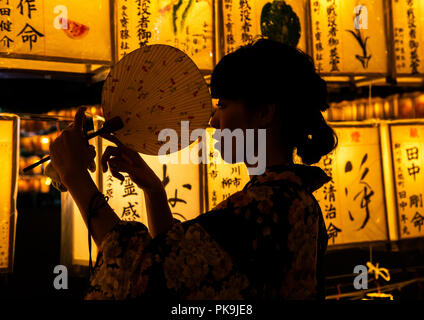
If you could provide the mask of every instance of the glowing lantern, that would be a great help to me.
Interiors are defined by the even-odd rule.
[[[423,40],[424,32],[424,17],[423,15],[424,5],[423,1],[417,0],[391,0],[391,4],[393,8],[393,30],[396,71],[399,82],[409,82],[414,81],[422,81],[417,77],[424,75],[424,44]]]
[[[376,241],[383,241],[388,239],[388,225],[386,217],[385,191],[383,183],[383,169],[380,150],[379,127],[364,123],[353,123],[348,125],[332,124],[338,137],[339,143],[335,151],[322,158],[318,165],[333,179],[314,193],[321,207],[326,224],[329,238],[329,245],[337,245]]]
[[[0,67],[10,69],[20,69],[43,70],[78,73],[84,74],[95,70],[103,66],[110,65],[112,57],[109,1],[105,0],[80,1],[66,0],[59,2],[51,0],[41,1],[21,1],[17,6],[15,2],[8,1],[2,5],[2,17],[8,19],[2,19],[2,34],[0,44]]]
[[[399,236],[401,239],[417,237],[424,237],[424,230],[423,193],[422,193],[424,182],[424,159],[423,155],[424,149],[424,121],[420,120],[414,120],[414,122],[396,121],[390,124],[391,145],[393,157],[392,161],[393,165],[394,177],[397,218]]]
[[[2,169],[2,173],[0,176],[0,183],[2,190],[0,194],[0,272],[12,272],[13,268],[15,239],[15,233],[17,217],[16,205],[19,167],[19,117],[12,115],[0,114],[0,166]]]
[[[213,6],[212,1],[205,0],[193,1],[133,1],[117,0],[115,4],[116,16],[115,25],[117,29],[117,60],[121,59],[125,55],[145,44],[167,44],[178,48],[190,56],[201,70],[212,70],[213,66]]]
[[[321,74],[330,81],[335,80],[363,82],[367,78],[383,78],[389,74],[388,66],[384,9],[384,0],[366,0],[359,3],[353,0],[319,0],[310,2],[311,6],[313,52],[313,56],[317,67]]]
[[[420,94],[422,95],[417,96],[415,100],[415,116],[418,118],[423,118],[424,116],[424,94]]]
[[[367,101],[366,103],[364,100],[360,100],[356,102],[357,114],[357,120],[365,120],[366,118]]]
[[[399,99],[398,116],[401,119],[409,118],[413,118],[414,116],[413,100],[409,97],[404,97]]]
[[[222,9],[219,13],[222,18],[223,32],[220,36],[224,40],[221,55],[231,52],[255,39],[259,36],[263,36],[301,49],[307,52],[307,43],[306,36],[308,27],[306,23],[307,1],[281,0],[250,0],[246,1],[226,1],[223,3],[218,2],[219,9]]]
[[[208,211],[212,209],[218,204],[223,201],[236,192],[242,190],[243,188],[250,179],[247,168],[244,163],[239,163],[231,164],[224,162],[224,161],[218,151],[214,148],[214,144],[216,141],[212,136],[215,130],[211,128],[207,128],[207,144],[208,148],[207,153],[209,160],[206,171]]]

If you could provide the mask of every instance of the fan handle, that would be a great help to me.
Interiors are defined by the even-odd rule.
[[[123,128],[124,126],[122,119],[118,116],[117,116],[105,122],[102,128],[88,135],[87,136],[87,141],[99,135],[106,133],[111,133],[119,130]],[[50,156],[46,156],[46,157],[42,159],[23,169],[23,173],[29,171],[43,163],[49,160],[50,160]]]

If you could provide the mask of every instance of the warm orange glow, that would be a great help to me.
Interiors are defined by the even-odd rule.
[[[15,226],[16,219],[15,210],[15,203],[10,200],[16,199],[16,195],[14,187],[17,183],[17,173],[18,159],[14,157],[14,149],[17,148],[17,142],[14,136],[14,132],[15,120],[11,117],[6,116],[0,119],[0,165],[2,169],[2,173],[0,176],[0,184],[1,188],[0,197],[0,270],[11,270],[13,261],[14,231],[15,230],[10,228]]]
[[[66,0],[59,2],[51,0],[46,0],[41,2],[34,2],[31,6],[33,10],[24,14],[14,5],[7,3],[3,5],[10,10],[8,21],[12,24],[13,36],[8,34],[11,40],[5,39],[0,47],[0,52],[9,54],[30,55],[38,58],[51,57],[78,59],[82,62],[70,64],[65,62],[43,61],[36,59],[30,61],[23,59],[0,59],[0,66],[4,68],[42,70],[49,70],[87,73],[86,60],[95,60],[107,63],[111,60],[110,37],[109,1],[105,0],[78,1]],[[32,32],[30,42],[27,34]]]
[[[51,184],[52,180],[50,178],[46,178],[48,179],[45,179],[44,184],[48,186]]]

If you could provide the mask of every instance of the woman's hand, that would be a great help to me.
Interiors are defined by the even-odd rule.
[[[101,161],[103,172],[107,171],[109,166],[112,175],[122,181],[124,180],[124,176],[119,172],[127,172],[132,181],[137,184],[137,186],[147,192],[155,192],[164,190],[161,180],[157,176],[154,172],[141,157],[137,152],[125,146],[116,136],[109,134],[103,134],[102,137],[116,144],[118,146],[108,146],[105,151],[101,159]]]
[[[59,176],[62,183],[66,186],[69,180],[78,177],[79,174],[86,172],[88,167],[93,172],[93,163],[96,153],[94,147],[89,145],[83,133],[83,124],[85,117],[85,108],[83,107],[78,109],[73,124],[64,130],[62,132],[58,138],[57,137],[50,146],[50,150],[51,164]]]

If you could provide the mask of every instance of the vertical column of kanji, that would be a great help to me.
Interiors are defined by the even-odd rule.
[[[407,0],[407,17],[409,41],[408,40],[409,46],[410,63],[409,65],[411,74],[417,74],[420,66],[420,61],[418,53],[419,44],[418,40],[417,31],[417,20],[415,8],[415,0]]]
[[[340,42],[338,38],[338,34],[339,28],[337,22],[337,16],[338,16],[336,0],[328,0],[326,9],[327,13],[328,31],[328,45],[330,48],[329,60],[330,68],[330,72],[336,72],[340,71],[339,64],[340,66],[340,61],[339,46]]]
[[[135,0],[137,8],[137,15],[138,19],[137,24],[137,38],[139,46],[140,47],[144,46],[149,44],[149,41],[152,35],[150,29],[150,18],[151,14],[150,5],[150,0]]]
[[[339,210],[338,209],[338,199],[336,189],[336,181],[335,177],[336,169],[336,150],[333,150],[332,152],[324,156],[317,165],[319,167],[332,179],[319,189],[314,192],[313,194],[320,206],[326,226],[329,239],[329,245],[339,244],[342,242],[343,234],[343,228]]]
[[[340,238],[338,234],[342,232],[340,219],[338,219],[337,211],[336,198],[336,191],[334,177],[333,173],[334,157],[334,152],[331,153],[326,155],[322,160],[322,167],[325,172],[332,180],[322,187],[323,197],[321,207],[325,221],[326,221],[328,237],[329,237],[329,243],[334,245],[336,242]]]
[[[233,0],[225,0],[224,3],[223,13],[224,29],[224,34],[225,44],[224,46],[225,54],[227,54],[235,50],[235,44],[236,42],[234,37],[233,28],[234,24],[233,19]]]
[[[252,41],[253,39],[252,31],[251,30],[252,26],[251,15],[251,7],[248,0],[240,0],[239,5],[241,26],[242,33],[241,31],[241,40],[243,45],[248,43]]]
[[[0,48],[0,52],[13,52],[14,50],[15,37],[13,32],[15,28],[14,27],[12,19],[12,10],[10,0],[1,0],[0,3],[0,43],[1,41]]]
[[[116,5],[116,9],[118,14],[117,28],[118,30],[117,34],[118,40],[118,59],[122,58],[127,54],[132,51],[131,43],[130,26],[130,21],[132,17],[130,17],[131,10],[130,9],[130,0],[119,0]]]
[[[406,46],[408,43],[406,36],[407,32],[406,33],[405,25],[407,24],[405,12],[402,7],[402,1],[396,0],[392,0],[393,9],[394,29],[394,45],[395,55],[396,69],[398,74],[404,73],[408,73],[407,61],[406,52]]]
[[[44,9],[44,0],[18,0],[16,8],[11,7],[14,11],[12,22],[12,26],[17,27],[12,31],[16,36],[15,40],[16,44],[16,48],[18,53],[45,55],[45,44]]]
[[[322,30],[320,24],[322,22],[318,19],[316,20],[315,20],[312,27],[313,33],[313,48],[315,64],[316,64],[316,68],[319,73],[322,72],[323,68],[323,50],[324,52],[323,41]],[[320,1],[316,0],[311,2],[312,8],[312,12],[316,15],[320,14],[321,9],[321,5]]]
[[[206,210],[210,210],[218,204],[218,200],[215,180],[217,179],[218,174],[218,170],[216,160],[216,154],[214,155],[217,151],[214,150],[214,140],[212,137],[214,129],[208,127],[207,132],[207,148],[208,146],[207,152],[208,160],[206,174],[207,174],[208,192],[208,202],[209,206]]]
[[[422,61],[424,57],[424,48],[420,47],[420,40],[423,33],[424,21],[422,15],[422,10],[424,9],[422,1],[410,0],[391,0],[393,8],[394,32],[394,40],[396,67],[397,73],[401,75],[407,75],[405,74],[415,75],[424,72],[424,65]]]

